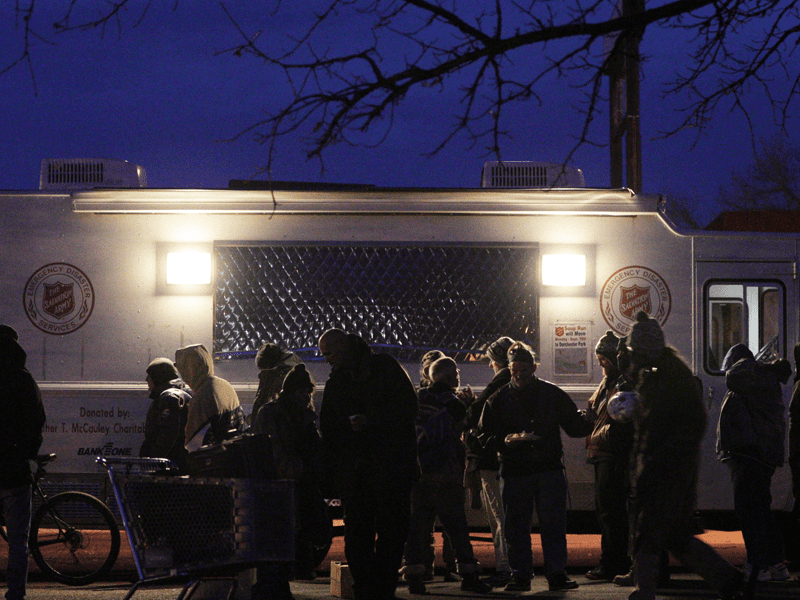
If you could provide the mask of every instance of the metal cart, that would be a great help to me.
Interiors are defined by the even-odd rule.
[[[147,583],[179,579],[188,580],[177,600],[221,598],[232,598],[235,592],[237,573],[259,564],[294,561],[294,490],[292,481],[278,480],[176,477],[173,463],[165,459],[121,458],[98,457],[97,461],[107,469],[132,551],[139,577],[124,599],[129,600],[139,587]]]

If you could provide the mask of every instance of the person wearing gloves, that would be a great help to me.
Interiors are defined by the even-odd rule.
[[[145,438],[140,448],[139,457],[165,458],[171,460],[182,472],[186,468],[187,452],[184,446],[185,429],[191,396],[191,392],[183,382],[172,360],[168,358],[157,358],[150,363],[146,370],[149,395],[152,401],[145,418]]]
[[[196,344],[177,349],[175,364],[184,381],[190,386],[193,392],[193,398],[189,408],[185,430],[185,447],[190,452],[198,449],[203,445],[218,443],[245,430],[245,417],[235,390],[228,381],[214,375],[213,361],[210,353],[204,345]]]

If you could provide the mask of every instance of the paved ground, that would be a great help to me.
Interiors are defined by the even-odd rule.
[[[492,593],[487,597],[502,598],[526,597],[561,598],[568,600],[625,600],[630,592],[630,588],[621,588],[609,583],[599,583],[586,580],[582,574],[596,564],[599,553],[599,535],[569,535],[568,542],[570,556],[569,571],[582,586],[576,590],[565,592],[549,592],[544,577],[540,576],[534,579],[531,592],[522,595],[506,593],[501,590]],[[73,588],[44,581],[33,568],[28,596],[29,600],[123,600],[135,579],[135,570],[129,546],[124,545],[122,555],[108,581],[81,588]],[[321,564],[318,578],[309,582],[292,582],[292,589],[296,600],[332,599],[329,572],[331,561],[344,561],[342,537],[337,537],[326,560]],[[702,580],[674,565],[670,587],[659,592],[659,598],[674,600],[715,599],[716,595]],[[735,565],[741,565],[744,560],[744,548],[740,532],[722,532],[710,531],[700,537],[716,548],[723,556]],[[444,583],[439,575],[429,586],[426,596],[411,596],[404,586],[398,590],[398,599],[452,600],[458,598],[481,598],[477,594],[461,592],[457,583]],[[800,582],[762,584],[757,590],[757,597],[779,600],[800,600]],[[182,587],[178,585],[159,586],[149,585],[139,589],[132,597],[138,600],[164,600],[177,598]],[[472,539],[477,557],[488,570],[493,569],[493,551],[489,533],[473,533]],[[535,563],[540,569],[542,560],[539,535],[533,534],[532,539]],[[212,600],[213,595],[196,596],[193,600]],[[437,535],[438,555],[440,555],[441,537]],[[237,596],[242,600],[248,600],[247,594]],[[4,564],[4,558],[0,557],[0,564]]]

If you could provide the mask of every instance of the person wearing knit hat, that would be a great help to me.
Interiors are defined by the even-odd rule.
[[[507,336],[503,336],[494,341],[488,348],[486,354],[490,361],[496,363],[502,367],[506,367],[508,363],[507,351],[514,344],[514,340]]]
[[[432,350],[425,353],[422,357],[420,367],[420,380],[419,387],[424,388],[429,387],[433,382],[429,370],[433,363],[439,359],[445,357],[444,353],[438,350]]]
[[[294,481],[295,497],[295,544],[294,579],[306,580],[316,578],[314,570],[318,563],[316,549],[330,546],[332,529],[330,518],[326,514],[327,508],[317,485],[320,477],[319,466],[322,455],[322,441],[317,426],[313,398],[315,383],[313,378],[302,362],[290,369],[283,381],[281,391],[275,398],[263,405],[256,415],[251,428],[252,433],[269,435],[271,444],[272,455],[277,477]],[[251,597],[255,599],[292,598],[288,579],[292,578],[291,568],[288,572],[284,565],[265,566],[257,568],[257,580],[252,589]]]
[[[263,344],[259,349],[256,355],[255,362],[259,370],[259,383],[249,420],[251,424],[255,421],[258,411],[268,402],[276,398],[281,390],[285,378],[294,366],[303,364],[302,360],[294,353],[281,349],[277,344],[267,342]]]
[[[635,360],[637,359],[646,365],[652,365],[661,355],[665,347],[665,338],[660,326],[656,320],[649,317],[645,311],[639,311],[635,316],[636,321],[632,327],[627,337],[627,344]]]
[[[675,349],[665,344],[663,332],[657,322],[641,311],[627,339],[641,409],[634,418],[635,433],[631,455],[632,487],[635,491],[636,531],[632,546],[633,558],[633,572],[636,588],[630,597],[639,600],[654,600],[660,571],[661,555],[665,550],[694,570],[715,587],[723,598],[741,598],[742,573],[719,555],[715,550],[695,536],[694,514],[696,503],[700,456],[708,418],[701,387],[688,365],[682,360]]]
[[[185,428],[189,406],[192,396],[191,391],[181,379],[176,367],[172,360],[163,357],[152,360],[146,369],[146,378],[150,397],[152,401],[145,419],[145,437],[139,452],[140,457],[166,458],[173,461],[180,470],[185,470],[188,453],[184,447]]]
[[[496,452],[484,448],[480,440],[479,423],[482,412],[488,399],[501,388],[511,381],[507,351],[515,341],[505,335],[490,344],[486,352],[494,376],[484,389],[468,406],[465,427],[464,438],[468,451],[467,479],[470,473],[478,472],[481,504],[491,531],[495,557],[495,574],[486,581],[496,587],[501,587],[510,582],[512,576],[508,560],[508,553],[503,524],[505,520],[499,476],[499,462]]]
[[[603,371],[604,378],[588,402],[589,413],[596,415],[592,432],[586,439],[587,462],[593,466],[595,477],[594,491],[596,512],[601,531],[601,549],[600,564],[585,574],[587,579],[609,581],[620,575],[628,573],[631,563],[628,553],[628,459],[633,437],[633,424],[619,422],[611,418],[608,412],[608,402],[618,391],[625,378],[618,368],[617,355],[621,340],[610,330],[597,343],[595,350],[597,359]]]
[[[618,348],[620,340],[612,331],[608,330],[603,337],[600,338],[595,348],[596,355],[604,357],[614,364],[616,364],[616,357],[618,352]]]
[[[530,533],[534,507],[538,514],[545,562],[545,573],[550,591],[558,591],[578,588],[578,583],[567,576],[565,569],[568,557],[566,535],[567,487],[563,467],[562,431],[571,437],[584,437],[592,432],[592,425],[578,409],[567,393],[553,384],[536,378],[537,360],[533,349],[517,341],[507,351],[511,381],[488,399],[479,422],[479,435],[487,450],[499,453],[501,464],[502,495],[505,513],[505,533],[512,578],[504,589],[510,592],[530,591],[533,574],[533,560]]]

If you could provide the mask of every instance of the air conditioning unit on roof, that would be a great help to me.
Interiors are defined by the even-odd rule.
[[[91,158],[77,158],[73,159],[44,159],[41,164],[40,181],[39,190],[76,190],[98,188],[136,188],[147,187],[146,172],[144,168],[124,160]]]
[[[560,164],[524,161],[486,161],[483,166],[481,186],[485,188],[577,188],[585,186],[584,176],[581,169]]]

